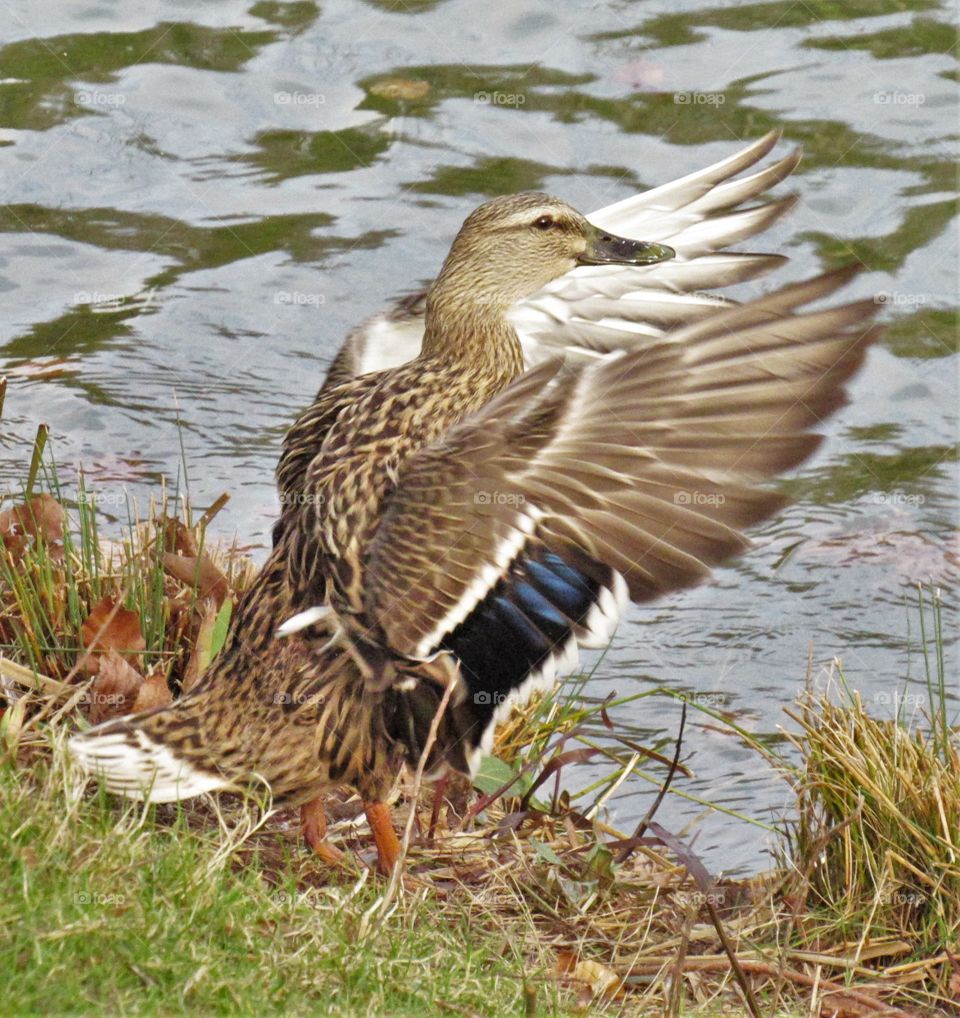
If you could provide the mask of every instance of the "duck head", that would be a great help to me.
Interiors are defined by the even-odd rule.
[[[469,215],[454,241],[446,261],[430,292],[430,303],[451,301],[469,305],[491,305],[503,310],[580,265],[648,265],[673,258],[676,252],[665,245],[615,236],[591,224],[581,213],[560,199],[542,193],[528,192],[496,198],[482,205]]]

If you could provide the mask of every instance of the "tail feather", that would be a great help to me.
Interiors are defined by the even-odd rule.
[[[130,718],[122,718],[98,726],[69,740],[68,752],[84,771],[100,780],[108,791],[139,801],[158,803],[176,801],[229,786],[228,778],[212,770],[206,770],[174,753],[170,747],[154,739]]]

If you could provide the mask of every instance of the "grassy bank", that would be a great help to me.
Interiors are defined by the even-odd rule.
[[[345,868],[333,872],[305,852],[294,815],[231,796],[147,809],[109,798],[83,782],[61,751],[67,733],[97,720],[174,697],[197,680],[219,648],[233,602],[253,570],[236,552],[208,547],[207,528],[220,505],[178,518],[165,497],[104,540],[101,501],[83,486],[64,492],[40,450],[23,491],[0,507],[0,673],[4,698],[0,782],[0,988],[4,1013],[207,1013],[432,1014],[841,1015],[941,1013],[956,1006],[960,976],[952,957],[960,948],[960,757],[943,696],[943,656],[928,657],[930,693],[939,708],[920,725],[873,719],[843,683],[793,706],[791,763],[740,733],[797,791],[796,817],[784,826],[782,861],[769,873],[750,881],[714,881],[687,846],[657,824],[655,811],[637,832],[617,832],[603,823],[605,800],[639,771],[666,787],[684,778],[671,746],[654,752],[616,734],[617,703],[584,708],[573,684],[513,717],[473,788],[453,787],[441,803],[406,779],[397,789],[396,817],[412,817],[405,883],[386,883],[371,873],[359,805],[345,796],[333,803],[333,838],[350,851]],[[586,759],[607,769],[596,783],[571,797],[558,789],[557,774]],[[924,617],[937,629],[938,604],[926,604]]]
[[[298,846],[293,828],[240,844],[240,834],[181,811],[129,810],[98,796],[87,798],[54,755],[32,767],[29,780],[7,764],[0,775],[0,861],[4,877],[0,899],[2,994],[4,1014],[98,1013],[407,1014],[435,1013],[448,1004],[484,1015],[522,1012],[526,974],[546,1014],[556,1011],[557,988],[530,964],[538,949],[532,926],[523,940],[515,924],[506,938],[496,924],[473,923],[465,910],[448,903],[441,922],[427,892],[404,895],[388,921],[361,926],[384,890],[365,870],[339,875],[333,886]]]

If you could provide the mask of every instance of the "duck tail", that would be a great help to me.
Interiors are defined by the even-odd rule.
[[[100,780],[108,791],[136,800],[157,803],[176,801],[214,790],[230,787],[232,783],[205,749],[203,741],[197,738],[205,698],[201,694],[188,695],[176,703],[103,723],[68,740],[68,752],[84,771]]]

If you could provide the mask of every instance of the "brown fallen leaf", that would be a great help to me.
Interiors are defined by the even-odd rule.
[[[161,533],[163,546],[165,551],[187,556],[198,556],[198,548],[194,534],[181,520],[167,515],[157,520],[157,526]]]
[[[186,584],[192,586],[196,583],[200,597],[214,599],[219,608],[230,591],[229,582],[221,571],[205,553],[198,556],[188,556],[172,554],[168,552],[162,555],[162,563],[165,570],[177,579]]]
[[[61,505],[51,495],[44,493],[35,496],[25,503],[17,507],[13,511],[22,530],[31,537],[40,537],[49,542],[62,542],[64,532],[65,512]]]
[[[109,649],[99,660],[97,677],[83,698],[89,705],[89,719],[94,724],[132,712],[140,690],[144,680],[140,673],[121,657],[117,650]]]
[[[572,952],[562,949],[557,951],[556,973],[566,979],[586,984],[589,988],[594,998],[615,999],[623,995],[623,981],[620,975],[606,965],[593,960],[580,958]]]
[[[169,704],[173,699],[163,671],[149,674],[142,682],[132,707],[133,712],[138,712]]]
[[[15,559],[21,558],[30,540],[43,540],[49,545],[54,557],[59,559],[62,555],[62,542],[64,529],[65,513],[61,505],[49,494],[44,493],[35,496],[0,513],[0,539]]]
[[[81,638],[87,653],[80,665],[92,674],[97,674],[104,653],[111,650],[130,655],[136,655],[145,648],[145,641],[141,630],[140,619],[137,613],[125,608],[109,595],[95,605],[81,627]]]
[[[8,530],[0,529],[0,540],[15,562],[19,562],[27,548],[29,542],[26,536],[19,533],[11,526]]]

